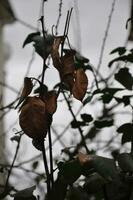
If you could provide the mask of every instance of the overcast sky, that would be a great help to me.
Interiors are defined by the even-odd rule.
[[[69,38],[72,45],[76,48],[80,48],[80,52],[85,56],[89,58],[91,63],[96,67],[97,67],[100,51],[104,36],[107,25],[108,19],[110,13],[113,0],[64,0],[62,10],[62,17],[60,23],[59,30],[59,34],[63,33],[65,18],[66,18],[67,10],[74,7],[74,8],[70,25]],[[16,22],[12,25],[9,25],[4,28],[4,37],[5,41],[8,45],[7,51],[9,50],[10,57],[6,64],[6,80],[9,85],[12,86],[18,90],[20,89],[23,83],[23,79],[32,54],[32,44],[27,45],[23,50],[22,46],[23,42],[29,33],[34,31],[22,25],[18,22]],[[128,35],[128,30],[125,29],[126,22],[129,17],[130,13],[130,0],[116,0],[114,11],[110,27],[108,37],[105,48],[103,64],[102,63],[102,68],[105,74],[107,70],[108,72],[107,64],[110,59],[109,52],[113,49],[119,46],[123,46]],[[13,9],[17,17],[18,18],[36,27],[38,20],[40,16],[40,12],[41,0],[10,0]],[[54,23],[55,25],[58,17],[59,0],[48,0],[45,4],[44,14],[45,18],[45,24],[48,31],[51,32],[51,28]],[[29,76],[36,76],[41,73],[42,65],[42,60],[37,54],[33,63]],[[18,118],[18,114],[16,110],[9,113],[6,117],[6,128],[15,121],[16,118]],[[51,69],[47,69],[47,74],[46,81],[50,86],[54,84],[54,80]],[[6,92],[6,99],[5,103],[8,103],[16,98],[16,94],[8,90]],[[66,116],[62,115],[62,121],[64,118],[64,122]],[[74,5],[78,5],[78,10]],[[60,115],[57,114],[57,120]],[[76,14],[78,11],[79,15]]]
[[[64,0],[62,10],[62,16],[59,28],[59,34],[63,33],[64,24],[67,12],[67,10],[74,6],[74,8],[70,25],[69,38],[72,45],[76,48],[80,48],[80,52],[85,56],[89,58],[91,63],[96,67],[98,63],[98,60],[100,55],[100,51],[104,36],[113,0]],[[4,38],[5,42],[8,46],[10,57],[6,64],[5,70],[6,72],[6,80],[8,84],[19,90],[23,83],[23,79],[29,62],[31,58],[32,52],[32,45],[27,45],[23,50],[22,45],[27,35],[33,31],[26,27],[21,25],[19,22],[15,22],[13,25],[9,25],[4,28]],[[130,0],[116,0],[116,3],[112,19],[105,50],[103,64],[104,69],[104,73],[107,69],[106,65],[110,59],[109,52],[113,49],[119,46],[123,46],[128,35],[128,32],[125,28],[126,21],[129,17],[130,13]],[[29,24],[36,27],[38,20],[40,16],[40,10],[41,0],[10,0],[12,6],[16,16]],[[45,4],[45,24],[48,31],[51,32],[52,25],[56,23],[58,15],[59,0],[48,0]],[[42,68],[42,62],[41,58],[37,55],[36,57],[29,75],[32,76],[37,76],[40,72]],[[7,124],[6,129],[15,121],[18,116],[17,111],[12,111],[7,115],[6,120]],[[8,90],[6,92],[6,103],[7,103],[15,99],[16,95]],[[54,80],[51,74],[51,68],[47,72],[47,81],[51,86]],[[75,7],[75,2],[78,2],[78,10]],[[67,116],[62,116],[62,121]],[[76,15],[77,10],[80,15]]]

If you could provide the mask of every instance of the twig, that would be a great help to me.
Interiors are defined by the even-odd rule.
[[[4,198],[7,194],[6,194],[8,186],[10,176],[12,172],[12,170],[14,166],[14,164],[16,160],[18,153],[20,145],[21,138],[23,134],[21,134],[19,138],[15,153],[11,166],[9,170],[5,185],[4,191],[0,196],[0,198]]]
[[[48,132],[49,145],[49,149],[50,161],[50,173],[52,188],[54,183],[53,172],[53,160],[52,147],[52,142],[51,135],[50,126]]]
[[[100,54],[99,60],[97,68],[97,71],[96,76],[97,74],[100,69],[102,62],[104,51],[107,39],[110,26],[112,18],[115,5],[116,1],[117,0],[113,0],[110,13],[108,19],[107,26],[105,32],[105,33],[102,44]]]
[[[70,112],[74,120],[77,121],[74,113],[73,112],[73,111],[69,102],[63,90],[62,92],[68,106]],[[82,129],[80,128],[82,127],[78,127],[78,129],[82,139],[84,147],[85,147],[87,153],[89,153],[89,150],[86,144],[85,140]]]
[[[46,174],[47,180],[47,194],[49,197],[50,187],[50,176],[47,162],[46,154],[44,140],[42,143],[42,150],[43,158],[44,166]]]
[[[56,25],[55,28],[55,34],[58,35],[58,29],[61,17],[62,13],[62,8],[63,0],[60,0],[59,5],[59,12]]]

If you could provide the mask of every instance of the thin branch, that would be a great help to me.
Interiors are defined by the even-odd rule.
[[[65,91],[62,91],[64,98],[65,99],[68,106],[70,112],[74,120],[77,121],[76,118],[75,114],[74,114],[69,101],[68,100],[64,92]],[[82,127],[78,127],[79,132],[81,136],[81,138],[83,142],[83,144],[85,148],[87,153],[89,153],[89,150],[86,144],[85,140],[82,129],[80,128]]]
[[[104,51],[107,39],[109,30],[110,28],[112,18],[113,14],[116,1],[117,0],[113,0],[110,13],[109,15],[107,24],[104,37],[103,40],[101,48],[99,60],[97,68],[97,74],[100,69],[102,63]]]
[[[59,12],[57,22],[55,28],[55,34],[58,35],[58,29],[60,21],[62,14],[62,8],[63,0],[60,0],[59,5]]]
[[[50,161],[50,173],[52,188],[54,183],[53,172],[53,160],[52,147],[52,142],[51,135],[50,126],[48,132],[49,145],[49,149]]]
[[[46,155],[45,146],[44,141],[42,145],[42,150],[43,158],[44,166],[46,174],[47,180],[47,194],[49,197],[50,187],[50,176],[48,167]]]
[[[15,153],[11,166],[9,170],[5,185],[4,191],[0,196],[0,198],[4,198],[7,194],[6,195],[8,186],[9,182],[9,179],[11,175],[13,167],[14,167],[14,164],[16,160],[18,153],[20,145],[21,139],[21,138],[23,134],[21,134],[19,138]]]

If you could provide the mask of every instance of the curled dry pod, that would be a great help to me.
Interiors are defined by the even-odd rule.
[[[21,112],[19,118],[19,123],[21,127],[25,134],[34,139],[36,139],[38,140],[46,137],[48,126],[49,128],[48,115],[46,109],[45,103],[38,97],[28,97],[21,109]]]
[[[33,84],[31,78],[25,77],[24,80],[24,87],[23,87],[21,95],[18,103],[16,107],[18,107],[24,100],[31,92],[33,87]]]
[[[61,43],[64,39],[64,37],[62,36],[57,36],[59,37],[55,37],[54,40],[52,48],[51,57],[52,55],[53,64],[55,68],[59,71],[60,71],[61,64],[59,52],[59,47]]]
[[[55,91],[49,91],[47,94],[46,98],[44,100],[46,107],[47,112],[50,114],[52,114],[56,111],[57,107],[57,93],[56,95]]]
[[[88,84],[88,80],[86,75],[83,69],[81,68],[80,68],[76,70],[75,75],[75,82],[72,89],[72,93],[75,98],[81,101],[82,101],[86,93]]]
[[[71,91],[72,88],[74,83],[74,70],[75,72],[74,57],[75,51],[71,50],[71,51],[65,54],[61,59],[62,66],[60,71],[60,75],[62,82],[64,82],[66,86],[67,86],[70,91]]]

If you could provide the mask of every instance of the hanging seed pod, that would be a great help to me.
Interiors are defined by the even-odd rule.
[[[74,73],[75,69],[74,62],[74,57],[75,51],[72,50],[70,51],[64,55],[61,59],[61,62],[62,66],[60,72],[61,81],[67,86],[67,88],[71,91],[72,88],[74,83]]]
[[[46,111],[50,114],[51,114],[52,116],[53,112],[54,114],[57,108],[57,93],[56,95],[55,91],[49,91],[46,96],[44,100],[46,107]]]
[[[88,80],[86,75],[83,69],[82,68],[78,68],[80,69],[76,70],[75,75],[75,82],[72,89],[72,93],[75,98],[81,101],[82,101],[86,93],[88,84]]]
[[[61,43],[64,39],[64,37],[62,36],[58,36],[60,37],[55,37],[54,40],[52,48],[51,57],[52,55],[53,64],[55,68],[59,71],[60,71],[61,65],[60,57],[59,52],[59,47]]]
[[[46,106],[44,102],[38,97],[28,97],[27,99],[21,108],[21,112],[19,118],[19,123],[21,127],[25,134],[34,139],[40,140],[41,139],[45,138],[46,136],[49,125],[48,114],[46,110]]]
[[[25,77],[24,80],[24,87],[23,87],[19,101],[16,107],[17,108],[25,99],[31,92],[33,87],[33,84],[31,78]]]

